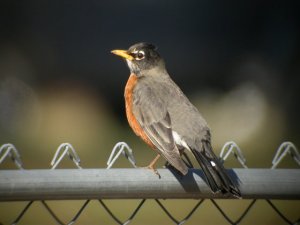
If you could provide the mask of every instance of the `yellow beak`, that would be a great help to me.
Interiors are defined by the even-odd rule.
[[[113,50],[110,52],[116,55],[120,56],[128,60],[132,61],[134,58],[130,55],[128,54],[126,50]]]

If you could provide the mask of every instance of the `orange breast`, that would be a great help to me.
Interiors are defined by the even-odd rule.
[[[133,90],[138,80],[137,76],[135,74],[131,74],[127,82],[125,89],[125,95],[124,93],[125,99],[126,113],[127,119],[131,128],[133,129],[134,133],[138,136],[146,143],[152,148],[154,149],[155,147],[145,133],[136,119],[136,118],[133,113],[132,108],[133,110]]]

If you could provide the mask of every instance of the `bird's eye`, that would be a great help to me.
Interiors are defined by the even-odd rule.
[[[138,51],[136,55],[136,60],[140,60],[144,58],[145,58],[145,54],[144,51]]]

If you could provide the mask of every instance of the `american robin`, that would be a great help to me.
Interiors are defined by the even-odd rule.
[[[208,184],[213,192],[230,193],[236,197],[240,197],[240,192],[227,174],[225,169],[212,150],[210,130],[206,122],[197,109],[188,99],[181,90],[170,77],[166,69],[164,61],[159,54],[154,45],[147,43],[139,43],[132,46],[127,50],[113,50],[112,53],[122,57],[126,60],[131,73],[126,85],[124,94],[125,98],[126,113],[129,124],[135,133],[139,137],[158,153],[155,159],[150,163],[148,167],[154,170],[154,166],[161,155],[176,169],[185,176],[188,172],[188,168],[181,157],[181,153],[188,149],[194,155],[205,175]]]

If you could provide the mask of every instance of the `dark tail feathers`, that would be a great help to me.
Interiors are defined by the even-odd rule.
[[[226,193],[230,193],[234,196],[241,199],[241,195],[239,190],[236,186],[231,180],[226,171],[224,167],[219,160],[215,155],[212,150],[212,148],[209,142],[205,141],[203,141],[203,145],[201,151],[192,149],[192,151],[194,155],[201,167],[206,177],[207,182],[211,189],[214,193],[219,192]]]

